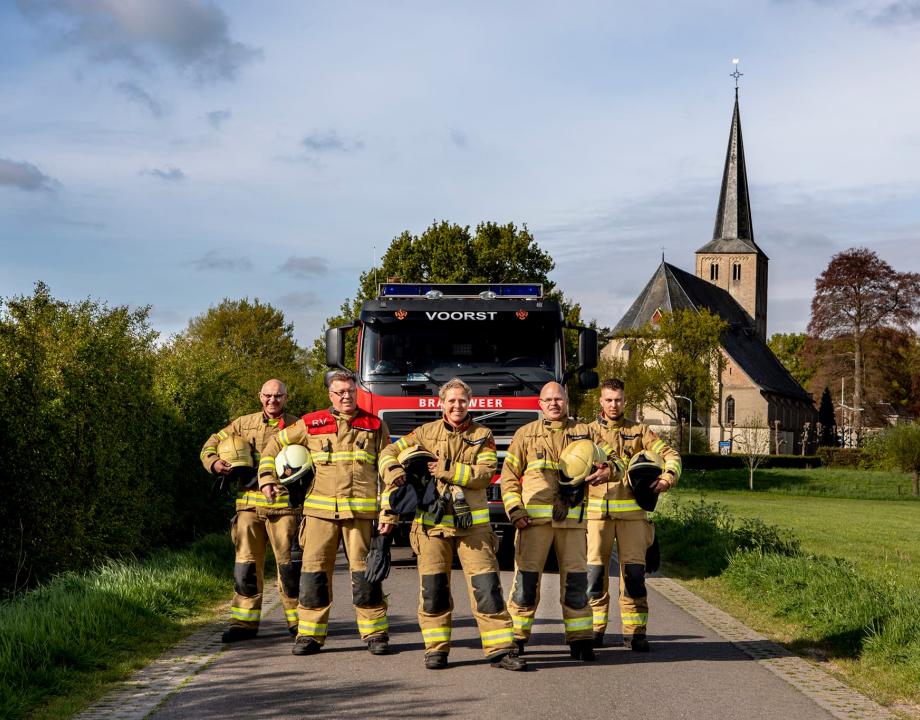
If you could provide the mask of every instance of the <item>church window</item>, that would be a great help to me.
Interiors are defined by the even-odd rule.
[[[734,263],[732,266],[732,280],[735,282],[739,282],[741,279],[741,263]]]
[[[730,396],[726,399],[725,408],[726,424],[734,424],[735,420],[735,402],[734,398]]]
[[[719,278],[719,274],[718,270],[719,270],[718,264],[714,263],[710,263],[710,281],[717,281]]]

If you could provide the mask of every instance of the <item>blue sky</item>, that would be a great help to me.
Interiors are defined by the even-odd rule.
[[[769,333],[804,330],[815,279],[835,252],[858,245],[870,247],[899,270],[920,271],[920,0],[645,3],[594,2],[215,2],[197,0],[4,0],[0,10],[0,296],[28,293],[40,279],[63,299],[100,298],[112,304],[152,305],[152,324],[167,335],[225,297],[258,297],[282,308],[305,343],[355,290],[358,277],[403,229],[419,233],[435,219],[473,225],[482,220],[525,224],[557,262],[553,277],[589,318],[614,325],[656,269],[663,249],[669,262],[692,271],[694,251],[711,238],[734,95],[731,58],[741,57],[741,110],[756,240],[770,258]]]

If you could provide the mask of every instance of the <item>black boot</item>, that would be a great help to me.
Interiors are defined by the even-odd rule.
[[[573,659],[580,660],[586,662],[591,662],[596,661],[596,657],[593,646],[593,640],[578,640],[570,643],[570,654]]]
[[[258,632],[258,628],[252,628],[236,625],[231,625],[222,633],[221,640],[224,643],[231,643],[239,641],[251,639],[256,637]]]
[[[650,652],[650,645],[645,635],[634,635],[630,636],[624,637],[623,644],[625,648],[630,649],[635,652]]]

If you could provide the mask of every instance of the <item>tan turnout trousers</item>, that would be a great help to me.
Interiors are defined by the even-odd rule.
[[[540,587],[543,570],[551,545],[555,544],[560,576],[560,600],[562,607],[566,643],[592,638],[592,612],[585,596],[586,576],[586,532],[584,527],[572,528],[560,528],[547,524],[534,524],[516,531],[515,544],[515,575],[508,604],[513,621],[515,638],[527,642],[531,634],[535,614],[540,598]]]
[[[474,526],[468,534],[446,536],[437,532],[431,534],[419,523],[415,523],[410,530],[410,542],[418,557],[418,569],[420,582],[418,619],[427,653],[438,652],[448,653],[450,648],[453,603],[450,587],[450,579],[453,557],[456,553],[466,579],[471,608],[479,629],[483,651],[486,656],[505,653],[514,648],[512,621],[502,596],[498,563],[496,558],[497,538],[489,526]]]
[[[608,571],[614,541],[617,545],[619,565],[619,607],[624,638],[646,634],[648,618],[648,600],[644,579],[646,552],[654,539],[654,525],[643,519],[616,519],[588,520],[589,603],[593,612],[593,632],[603,634],[607,626],[610,601]]]
[[[298,637],[310,637],[323,646],[327,635],[329,614],[333,598],[332,581],[339,542],[343,539],[351,573],[353,601],[360,637],[365,640],[372,636],[388,634],[387,606],[380,583],[370,584],[365,580],[366,558],[370,544],[373,520],[355,518],[335,520],[306,516],[300,528],[300,538],[304,553],[300,582],[299,602],[297,606],[298,624]]]
[[[269,515],[258,509],[238,511],[231,522],[231,537],[235,546],[235,564],[234,593],[230,610],[232,625],[256,629],[260,623],[264,581],[264,564],[267,542],[271,545],[278,569],[278,586],[288,627],[297,626],[297,573],[288,578],[292,564],[292,548],[296,534],[299,517],[295,515]],[[282,568],[287,568],[287,574],[283,576]],[[299,552],[299,547],[294,547],[295,552]]]

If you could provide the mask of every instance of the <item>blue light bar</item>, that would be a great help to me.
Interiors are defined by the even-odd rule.
[[[487,283],[475,284],[429,283],[422,284],[408,283],[386,283],[378,285],[378,296],[382,298],[401,298],[424,297],[432,290],[440,292],[442,298],[462,299],[481,299],[483,292],[493,292],[497,297],[504,298],[537,299],[543,297],[542,284],[491,284]]]

